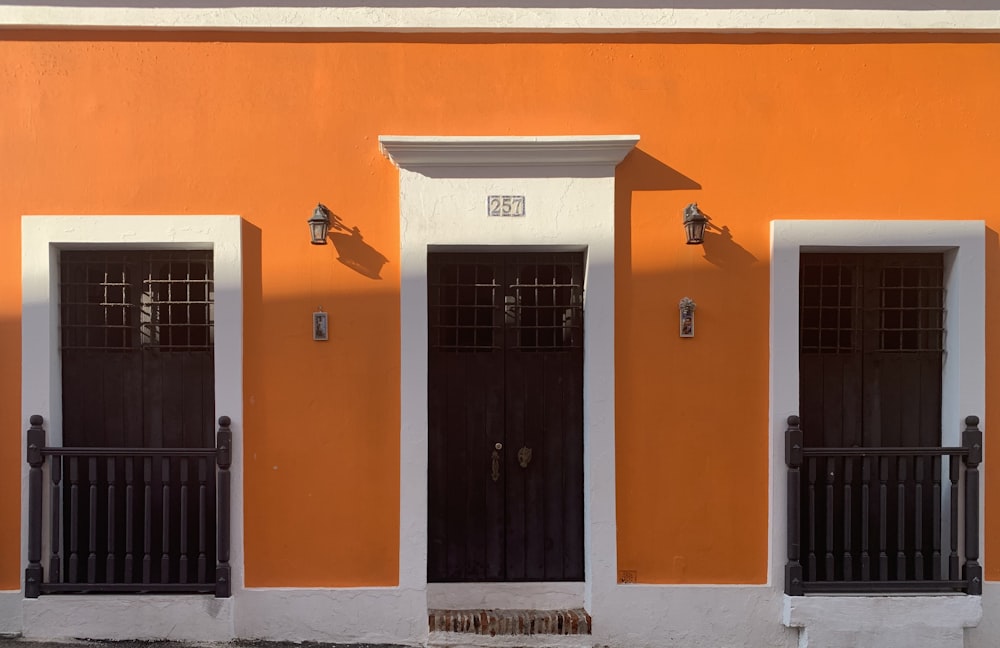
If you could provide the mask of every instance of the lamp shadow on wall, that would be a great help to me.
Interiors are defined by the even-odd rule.
[[[357,226],[350,227],[346,225],[341,217],[331,212],[331,232],[327,235],[337,251],[338,256],[337,260],[347,267],[364,276],[376,280],[381,280],[380,272],[384,264],[388,262],[388,258],[373,247],[364,240],[360,230]]]
[[[359,229],[355,227],[348,233],[335,232],[328,235],[338,253],[338,261],[361,275],[376,280],[381,280],[380,272],[384,264],[388,262],[388,258],[364,241]]]
[[[705,232],[703,246],[705,260],[720,268],[728,270],[743,270],[757,263],[758,259],[751,253],[736,242],[728,226],[719,226],[712,222]],[[703,212],[707,216],[712,217],[707,212]]]

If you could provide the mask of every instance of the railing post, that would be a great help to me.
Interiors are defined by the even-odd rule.
[[[979,555],[979,500],[980,480],[979,465],[982,460],[982,432],[978,429],[979,420],[978,416],[968,416],[965,420],[966,427],[962,434],[962,446],[969,452],[965,457],[966,468],[965,481],[965,566],[964,577],[968,584],[967,593],[971,595],[982,595],[982,568],[978,561]]]
[[[217,435],[216,461],[218,469],[217,476],[217,542],[216,597],[227,598],[231,596],[230,537],[230,470],[232,459],[232,433],[230,429],[231,419],[227,416],[220,416],[219,421],[220,428]]]
[[[42,468],[44,461],[42,450],[45,446],[45,431],[43,427],[43,416],[33,414],[30,418],[30,427],[26,435],[26,459],[30,466],[28,478],[28,562],[25,572],[25,598],[38,598],[44,574],[41,562],[42,528],[42,493],[43,481]]]
[[[787,561],[785,569],[785,593],[794,596],[803,594],[803,574],[800,560],[801,498],[801,468],[803,460],[803,437],[798,416],[792,415],[787,420],[785,455],[787,468]]]

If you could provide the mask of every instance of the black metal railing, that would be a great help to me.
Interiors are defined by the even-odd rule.
[[[27,460],[29,464],[28,563],[25,573],[25,597],[36,598],[41,594],[130,592],[157,593],[214,593],[218,598],[231,596],[230,539],[230,469],[232,458],[232,435],[229,416],[220,417],[216,448],[159,448],[47,447],[42,416],[33,415],[27,433]]]
[[[977,416],[966,417],[961,447],[809,448],[804,447],[799,417],[789,416],[786,439],[788,538],[785,590],[788,595],[815,593],[961,592],[979,595],[982,590],[982,568],[979,563],[979,465],[982,460],[982,437]]]

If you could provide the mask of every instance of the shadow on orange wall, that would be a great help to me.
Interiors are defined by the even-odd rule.
[[[22,449],[24,431],[21,421],[19,407],[0,407],[0,458],[0,509],[0,585],[0,590],[11,590],[19,588],[19,576],[23,567],[20,563],[20,530],[21,502],[20,494],[21,466],[25,459]],[[5,368],[0,373],[0,393],[15,396],[18,400],[11,399],[11,403],[19,403],[21,391],[20,386],[21,371],[20,324],[17,319],[0,318],[0,367]]]
[[[338,253],[338,261],[360,274],[371,279],[382,280],[380,274],[383,266],[388,262],[388,258],[369,244],[364,240],[359,229],[355,226],[351,229],[349,234],[341,233],[335,233],[328,235]]]
[[[710,263],[721,268],[740,270],[748,268],[759,260],[751,253],[735,241],[729,226],[724,225],[720,227],[715,227],[714,231],[706,231],[703,246],[705,259]]]

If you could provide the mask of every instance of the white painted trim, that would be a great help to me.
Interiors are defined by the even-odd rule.
[[[739,3],[733,8],[673,8],[665,1],[660,6],[623,8],[611,7],[494,6],[476,7],[452,6],[406,6],[406,1],[389,6],[308,6],[192,7],[176,1],[149,6],[77,6],[34,4],[6,4],[0,7],[0,27],[184,29],[304,31],[463,32],[566,32],[570,33],[645,32],[875,31],[1000,32],[1000,11],[994,7],[974,9],[939,9],[941,3],[919,0],[909,9],[803,8],[788,0],[763,8],[757,3]],[[983,3],[966,2],[973,7],[982,7]]]
[[[942,438],[944,445],[957,445],[965,416],[976,413],[986,425],[985,362],[985,222],[979,221],[937,220],[909,221],[872,220],[775,220],[771,225],[770,394],[769,428],[771,441],[770,490],[771,515],[770,534],[770,579],[776,588],[782,588],[786,558],[786,474],[784,470],[784,436],[787,416],[799,413],[798,296],[799,256],[801,251],[945,251],[946,328],[942,391]],[[824,600],[830,619],[837,619],[848,608],[858,626],[881,621],[878,605],[857,605],[858,599],[872,602],[886,597],[816,597]],[[898,597],[901,605],[918,611],[931,596]],[[979,597],[962,597],[970,607],[982,606]],[[786,624],[797,625],[794,614],[785,613]],[[800,614],[800,620],[809,619],[814,624],[823,618]],[[983,497],[980,493],[980,520],[984,519]],[[796,596],[788,605],[801,608]],[[980,547],[982,542],[985,524],[980,524]]]
[[[210,595],[187,596],[149,595],[128,596],[80,595],[67,596],[59,595],[23,600],[23,636],[27,639],[54,641],[80,639],[113,640],[153,640],[213,642],[227,642],[233,638],[235,598],[218,599]]]
[[[606,157],[603,166],[585,169],[572,163],[540,165],[538,159],[531,160],[532,167],[511,167],[505,155],[509,150],[552,143],[557,153],[540,154],[542,159],[561,160],[567,149],[559,138],[510,138],[505,141],[478,139],[500,153],[497,165],[476,167],[473,174],[440,173],[423,166],[400,168],[401,298],[401,364],[400,587],[426,591],[427,547],[427,254],[429,248],[483,246],[505,249],[533,246],[537,249],[572,248],[588,250],[584,309],[587,329],[584,352],[585,536],[585,603],[594,615],[602,611],[616,584],[614,374],[606,368],[614,366],[614,166],[613,157]],[[429,137],[407,143],[440,150],[425,153],[416,161],[431,158],[451,169],[461,169],[462,160],[469,158],[471,145],[456,148],[443,138]],[[484,212],[488,194],[525,195],[528,214],[522,218],[488,218]],[[591,155],[595,145],[609,149],[637,141],[637,136],[611,136],[589,140],[589,146],[578,150],[584,155]],[[395,158],[397,137],[379,138],[385,150]],[[528,596],[520,607],[534,607],[543,603]],[[485,154],[471,153],[485,165]]]
[[[259,639],[293,643],[314,642],[323,644],[402,645],[422,644],[428,633],[426,597],[422,589],[399,587],[380,588],[337,588],[333,589],[291,588],[248,588],[243,590],[238,599],[238,611],[235,636],[241,639]]]
[[[977,626],[983,615],[982,596],[871,596],[867,597],[843,596],[809,596],[791,597],[785,596],[782,619],[786,626],[803,629],[804,638],[798,643],[801,648],[828,648],[832,646],[849,646],[853,648],[965,648],[965,629]]]
[[[616,136],[538,137],[443,137],[379,136],[380,148],[397,166],[413,170],[429,167],[439,167],[576,166],[615,167],[634,147],[640,138],[636,135]]]
[[[484,587],[482,583],[427,583],[427,608],[433,609],[522,609],[525,601],[530,601],[539,609],[555,610],[581,608],[585,606],[585,582],[538,582],[536,583],[491,583]]]
[[[21,223],[22,311],[22,430],[27,430],[30,415],[43,414],[49,444],[58,445],[62,439],[61,387],[58,340],[58,250],[98,248],[213,249],[215,284],[215,382],[216,416],[231,416],[234,441],[232,480],[231,563],[234,575],[234,596],[243,586],[243,363],[242,220],[237,216],[24,216]],[[221,613],[233,606],[230,602],[206,603],[202,609],[195,601],[213,597],[59,597],[24,602],[24,635],[40,637],[57,630],[78,610],[91,605],[94,619],[101,619],[102,637],[130,638],[164,636],[149,634],[154,626],[145,616],[120,611],[123,604],[148,598],[151,602],[148,608],[160,612],[163,623],[202,628],[191,615],[199,608],[213,615],[210,636],[232,637],[232,619]],[[21,565],[26,564],[27,530],[27,464],[22,461]]]

